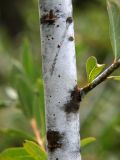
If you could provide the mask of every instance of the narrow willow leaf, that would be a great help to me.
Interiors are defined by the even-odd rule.
[[[34,67],[33,58],[30,47],[29,41],[26,39],[25,38],[23,45],[22,61],[23,66],[26,73],[28,77],[32,80],[34,79],[35,75],[33,74],[35,74],[34,70],[35,71]]]
[[[107,3],[108,12],[109,16],[110,24],[110,37],[113,50],[115,57],[115,61],[120,55],[120,2],[117,0],[108,0]]]
[[[21,104],[20,107],[25,115],[27,117],[31,119],[33,116],[33,102],[34,90],[32,85],[28,79],[24,76],[19,74],[20,75],[16,75],[15,81],[16,85],[15,83],[16,88],[19,98]]]
[[[9,147],[9,148],[14,146],[14,143],[15,145],[17,141],[17,145],[20,146],[21,146],[21,145],[25,139],[34,140],[33,134],[32,136],[31,133],[27,133],[24,131],[12,129],[0,129],[0,151],[1,149],[3,150]]]
[[[8,149],[4,151],[0,154],[0,160],[36,160],[30,155],[29,155],[27,151],[23,148],[12,148]]]
[[[96,138],[92,137],[87,137],[89,138],[85,138],[81,140],[81,147],[84,147],[90,144],[91,143],[95,142],[96,140]]]
[[[92,56],[88,58],[86,65],[86,69],[88,81],[90,83],[97,77],[104,68],[105,66],[105,64],[101,64],[101,65],[97,63],[97,59],[94,57]]]
[[[36,80],[35,91],[33,102],[33,107],[34,117],[36,118],[37,122],[37,124],[41,132],[42,139],[44,136],[45,138],[45,128],[46,130],[45,125],[45,111],[44,96],[44,87],[43,80],[39,78]]]
[[[34,160],[47,160],[47,156],[46,152],[41,149],[37,144],[31,141],[29,141],[27,140],[24,145],[25,150],[33,157],[36,159]]]
[[[111,79],[120,81],[120,76],[111,76],[106,79]]]
[[[27,138],[30,140],[31,140],[35,139],[28,133],[26,133],[23,131],[12,129],[0,129],[0,139],[3,135],[4,137],[4,141],[6,136],[7,140],[11,138],[12,136],[14,139],[17,138],[22,139],[22,141]]]

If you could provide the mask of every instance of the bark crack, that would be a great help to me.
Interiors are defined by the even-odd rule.
[[[63,45],[65,38],[67,34],[68,29],[71,23],[73,22],[72,17],[68,17],[66,20],[66,28],[61,41],[59,45],[58,43],[58,47],[57,45],[58,49],[57,52],[53,61],[52,66],[50,70],[51,76],[52,76],[55,69],[55,67],[57,60],[58,57],[61,49]]]

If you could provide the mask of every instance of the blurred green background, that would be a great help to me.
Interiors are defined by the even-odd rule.
[[[0,152],[9,147],[18,146],[22,146],[23,141],[26,139],[34,139],[34,134],[31,125],[31,121],[34,117],[37,121],[37,125],[40,130],[42,138],[45,139],[44,101],[44,98],[41,63],[40,46],[40,41],[38,4],[37,0],[26,1],[20,0],[16,0],[8,1],[0,0]],[[109,81],[100,85],[85,97],[80,107],[81,133],[81,138],[90,137],[96,137],[97,141],[82,149],[83,160],[120,160],[120,154],[120,100],[119,96],[120,90],[120,82],[113,81]],[[74,0],[74,15],[75,27],[76,49],[78,76],[78,82],[81,87],[87,83],[85,64],[88,57],[93,55],[97,57],[99,63],[104,63],[108,66],[112,63],[114,58],[109,38],[109,25],[107,9],[105,0]],[[119,75],[120,71],[118,70],[115,74]]]

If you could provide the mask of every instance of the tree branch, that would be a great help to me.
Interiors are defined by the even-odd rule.
[[[88,92],[89,92],[97,86],[108,78],[116,69],[120,67],[120,58],[117,60],[103,72],[96,78],[95,78],[93,82],[92,82],[86,86],[80,89],[80,94],[82,99]]]

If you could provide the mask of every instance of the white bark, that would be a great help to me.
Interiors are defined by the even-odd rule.
[[[48,158],[50,160],[81,160],[80,151],[80,140],[79,129],[80,131],[79,122],[79,97],[77,94],[77,90],[76,86],[77,84],[76,65],[75,52],[74,35],[72,15],[72,4],[71,0],[40,0],[40,8],[41,20],[40,18],[41,26],[41,41],[43,64],[43,74],[45,86],[46,113],[47,140]]]

